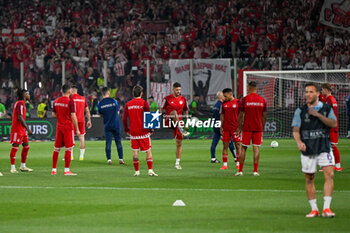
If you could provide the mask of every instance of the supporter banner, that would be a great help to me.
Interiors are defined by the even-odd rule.
[[[274,107],[274,97],[275,79],[273,78],[255,78],[251,76],[250,75],[248,82],[251,81],[256,81],[258,86],[258,91],[257,93],[263,97],[264,97],[267,103],[267,107]],[[245,70],[241,69],[238,73],[239,77],[238,78],[239,87],[238,92],[238,97],[242,96],[243,94],[243,72],[249,70]]]
[[[193,61],[193,93],[200,96],[200,102],[210,105],[214,105],[216,101],[216,95],[217,91],[223,90],[225,88],[232,88],[231,75],[230,59],[197,59]],[[170,60],[169,63],[171,74],[171,81],[181,83],[182,87],[182,95],[188,99],[189,101],[190,97],[190,60]]]
[[[162,102],[164,98],[165,97],[170,94],[171,94],[171,83],[161,83],[151,82],[151,94],[154,98],[154,100],[158,105],[158,107],[161,107]]]
[[[9,38],[11,37],[11,29],[2,29],[1,36],[3,41],[4,41]]]
[[[325,0],[320,14],[320,23],[324,24],[328,26],[340,29],[342,29],[350,31],[350,0]]]

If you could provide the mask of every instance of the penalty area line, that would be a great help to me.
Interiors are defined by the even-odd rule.
[[[95,187],[91,186],[91,187],[87,186],[75,187],[64,187],[44,186],[0,186],[0,189],[60,189],[83,190],[102,190],[137,191],[190,191],[209,192],[207,191],[216,192],[264,192],[287,193],[304,193],[306,190],[288,190],[266,189],[210,189],[188,188],[138,188],[116,187]],[[350,193],[350,190],[334,190],[334,192],[341,193]],[[324,192],[321,190],[317,190],[317,192]]]

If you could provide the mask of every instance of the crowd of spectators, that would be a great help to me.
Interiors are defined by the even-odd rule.
[[[281,66],[285,69],[335,69],[350,68],[349,51],[349,33],[332,29],[319,23],[319,16],[323,1],[319,0],[280,0],[276,1],[270,0],[154,0],[150,1],[134,0],[0,0],[0,30],[10,29],[10,33],[2,33],[0,45],[0,89],[0,100],[9,110],[14,101],[14,87],[19,87],[20,61],[24,63],[24,77],[35,105],[46,99],[53,100],[59,96],[62,83],[62,62],[64,62],[66,82],[78,84],[80,90],[90,101],[94,92],[98,93],[104,81],[102,72],[103,62],[107,61],[107,84],[114,89],[115,97],[124,102],[131,98],[130,91],[133,85],[138,84],[146,87],[145,61],[150,60],[151,66],[152,81],[161,81],[169,70],[166,64],[169,59],[206,58],[239,58],[239,68],[277,70]],[[17,35],[15,29],[25,29]],[[278,63],[281,56],[282,64]]]

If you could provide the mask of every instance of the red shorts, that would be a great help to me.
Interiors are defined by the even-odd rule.
[[[151,141],[149,137],[148,138],[138,139],[131,139],[131,144],[132,150],[141,150],[142,152],[146,152],[151,149],[152,145],[151,147]]]
[[[86,134],[85,129],[85,122],[78,122],[78,126],[80,133],[80,135],[85,135]],[[74,126],[74,133],[76,136],[76,130]]]
[[[222,136],[222,141],[225,142],[230,142],[231,140],[231,139],[235,142],[240,142],[241,140],[240,136],[235,132],[231,131],[224,131],[223,135]]]
[[[338,131],[330,131],[330,135],[329,133],[330,137],[330,140],[331,144],[338,144],[338,138],[339,134],[338,136]]]
[[[74,130],[70,128],[56,128],[55,144],[55,148],[61,148],[63,147],[70,148],[74,147],[75,143],[74,138]]]
[[[259,146],[261,145],[263,140],[262,141],[263,132],[242,132],[242,145],[244,146],[248,146],[250,145],[250,141],[252,141],[252,145],[255,146]]]
[[[26,133],[25,134],[16,132],[11,132],[10,140],[10,144],[19,144],[19,145],[23,143],[27,143],[29,142],[28,137]]]
[[[176,129],[173,129],[173,132],[175,139],[182,140],[183,140],[183,137],[179,129],[178,128],[174,128]]]

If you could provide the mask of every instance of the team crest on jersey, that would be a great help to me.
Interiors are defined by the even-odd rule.
[[[179,101],[180,104],[183,104],[183,101]]]
[[[236,108],[237,107],[235,103],[233,106],[233,108]]]
[[[309,116],[310,115],[306,113],[305,116],[304,122],[305,121],[306,122],[310,122]]]

